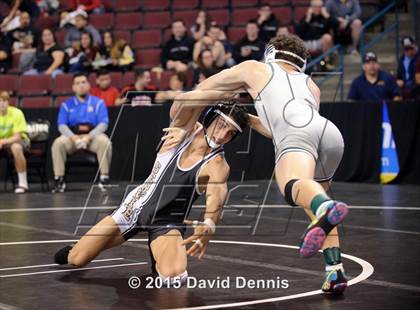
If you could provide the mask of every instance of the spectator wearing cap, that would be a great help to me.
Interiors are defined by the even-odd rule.
[[[311,4],[306,13],[296,28],[296,33],[304,42],[306,47],[312,55],[315,55],[327,51],[333,47],[333,39],[331,35],[331,32],[333,28],[333,22],[330,15],[324,6],[322,0],[312,0]]]
[[[111,85],[112,81],[111,77],[109,73],[106,69],[101,69],[97,72],[96,81],[96,87],[93,87],[90,92],[94,96],[103,99],[107,107],[114,106],[119,96],[119,90]]]
[[[161,63],[163,68],[170,70],[174,70],[178,72],[182,72],[187,71],[189,63],[192,62],[193,56],[194,43],[194,39],[189,36],[186,29],[185,24],[182,20],[176,20],[172,22],[171,31],[172,29],[172,37],[167,41],[163,47],[161,55]]]
[[[262,40],[267,43],[270,39],[276,35],[277,30],[279,26],[279,22],[273,12],[272,12],[270,4],[266,3],[262,3],[259,7],[257,22],[260,30],[259,35]]]
[[[363,58],[363,73],[352,82],[348,97],[349,100],[371,101],[394,100],[401,100],[401,96],[400,91],[394,77],[388,73],[380,69],[380,66],[376,54],[372,52],[367,52]]]
[[[237,64],[247,60],[255,60],[259,61],[263,59],[265,47],[265,42],[259,38],[259,29],[258,24],[256,20],[249,20],[246,26],[246,35],[235,44],[233,50],[233,58]]]
[[[362,23],[360,19],[361,17],[361,10],[359,0],[326,0],[326,10],[330,13],[333,20],[339,23],[335,30],[336,41],[340,43],[347,43],[351,39],[351,43],[352,41],[350,52],[353,54],[357,54],[357,46],[359,42],[360,34]]]
[[[416,83],[415,78],[415,68],[417,59],[419,54],[417,45],[416,45],[414,40],[412,36],[407,36],[402,39],[402,44],[404,51],[403,55],[400,57],[398,65],[397,74],[397,85],[401,88],[404,99],[409,99],[413,97]]]
[[[89,24],[88,23],[88,17],[86,13],[82,12],[76,16],[75,19],[75,25],[68,30],[65,39],[64,45],[67,47],[71,46],[72,42],[75,40],[80,40],[83,32],[86,31],[90,33],[92,35],[95,45],[100,46],[101,42],[101,37],[97,29],[93,26]]]

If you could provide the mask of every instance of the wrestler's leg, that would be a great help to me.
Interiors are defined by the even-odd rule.
[[[181,233],[177,229],[173,229],[168,232],[164,235],[158,237],[152,241],[150,246],[151,248],[152,254],[156,262],[156,269],[159,274],[162,278],[175,277],[181,276],[186,272],[187,262],[187,258],[186,249],[185,245],[182,245],[183,239]]]
[[[90,229],[73,247],[68,246],[57,252],[55,259],[57,263],[63,264],[67,263],[79,267],[86,265],[104,250],[118,245],[122,244],[125,240],[121,234],[118,226],[111,216],[107,216]]]
[[[322,247],[327,235],[333,230],[335,226],[341,222],[347,213],[347,209],[344,203],[334,202],[326,193],[324,189],[320,184],[313,180],[316,162],[312,155],[303,151],[291,151],[282,155],[277,163],[275,170],[276,178],[279,188],[289,204],[295,204],[303,207],[305,211],[311,218],[315,215],[317,217],[305,233],[302,239],[300,254],[304,257],[309,257],[313,255]]]

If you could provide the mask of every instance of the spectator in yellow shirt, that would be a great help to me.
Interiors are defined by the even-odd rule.
[[[18,185],[15,189],[15,194],[20,194],[25,193],[28,189],[26,166],[26,159],[24,155],[24,151],[29,150],[30,142],[27,131],[26,121],[23,112],[19,109],[8,105],[10,101],[9,94],[5,91],[0,91],[0,152],[6,152],[11,154],[14,160],[14,164],[18,175]]]

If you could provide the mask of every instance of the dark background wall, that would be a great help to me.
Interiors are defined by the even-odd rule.
[[[379,182],[379,177],[381,158],[382,129],[381,125],[382,117],[381,103],[365,102],[358,102],[346,103],[322,103],[321,108],[321,114],[335,123],[342,133],[346,145],[343,159],[334,180],[344,181],[367,182]],[[130,180],[134,175],[134,180],[138,181],[146,178],[153,164],[158,143],[162,134],[162,128],[167,127],[169,123],[169,105],[148,107],[136,107],[126,106],[122,109],[117,107],[109,109],[110,123],[108,134],[112,133],[113,155],[111,170],[111,178],[115,180]],[[400,162],[400,173],[395,182],[404,183],[420,184],[420,102],[415,102],[388,103],[389,111]],[[225,148],[228,161],[231,166],[231,180],[250,179],[267,179],[271,177],[274,165],[274,153],[271,141],[253,132],[247,132]],[[28,121],[40,118],[49,120],[52,124],[51,141],[58,136],[56,123],[57,111],[56,107],[45,109],[23,109]],[[87,181],[92,179],[93,175],[92,170],[86,170],[86,174],[81,178]],[[52,176],[51,169],[51,163],[49,163],[49,175]]]

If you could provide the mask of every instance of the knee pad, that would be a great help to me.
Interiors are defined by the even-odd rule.
[[[284,193],[284,197],[287,203],[291,206],[297,206],[294,201],[293,199],[292,190],[294,184],[298,181],[300,180],[296,179],[293,179],[289,181],[288,181],[285,186]]]
[[[187,270],[185,270],[185,271],[177,276],[173,277],[167,277],[163,276],[159,273],[158,273],[160,278],[162,279],[162,282],[169,286],[173,286],[173,284],[179,281],[180,284],[183,285],[187,282],[188,274]]]
[[[65,246],[65,247],[61,249],[55,254],[54,259],[55,263],[61,265],[69,264],[68,263],[68,257],[69,253],[72,248],[72,246]]]

